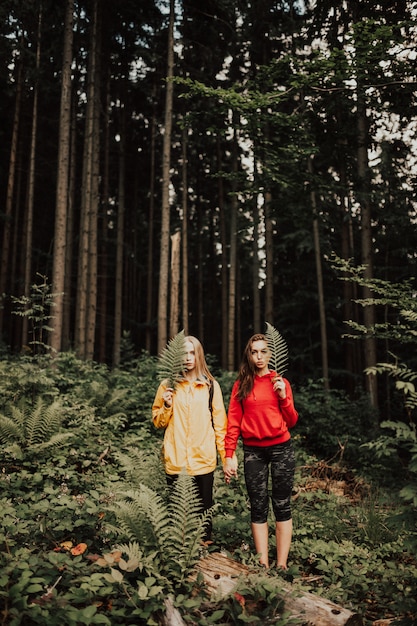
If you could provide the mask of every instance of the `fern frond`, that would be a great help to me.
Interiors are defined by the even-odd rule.
[[[120,494],[124,498],[114,503],[111,508],[114,512],[120,523],[120,527],[128,538],[132,540],[137,539],[141,545],[149,544],[160,547],[161,537],[161,529],[166,525],[168,516],[167,508],[160,495],[156,493],[144,485],[139,485],[138,490],[129,490]]]
[[[28,447],[48,441],[52,435],[56,433],[60,427],[62,420],[62,408],[58,401],[54,401],[51,405],[47,406],[41,397],[39,397],[34,408],[27,411],[26,421],[26,440]]]
[[[170,557],[177,575],[183,580],[184,575],[194,566],[198,559],[200,546],[206,530],[205,526],[212,514],[211,510],[201,515],[201,502],[197,486],[190,475],[181,472],[172,489],[171,496],[168,508],[170,520],[169,533],[162,533],[165,549]]]
[[[161,461],[161,454],[160,443],[156,443],[151,449],[142,449],[138,447],[130,447],[126,449],[126,453],[122,452],[115,452],[114,456],[120,465],[123,472],[125,473],[127,482],[133,487],[139,488],[140,484],[145,485],[160,494],[166,487],[166,478],[163,464]]]
[[[167,345],[161,353],[159,357],[157,370],[160,381],[164,380],[168,380],[168,386],[174,389],[181,378],[184,367],[184,359],[186,351],[185,346],[185,337],[184,330],[182,330],[169,341]]]
[[[132,542],[136,542],[148,560],[150,550],[154,552],[154,558],[159,570],[159,575],[168,577],[175,580],[183,580],[199,558],[199,548],[205,532],[205,525],[211,516],[211,511],[201,515],[201,505],[198,490],[192,478],[186,474],[181,474],[172,487],[170,500],[167,505],[160,496],[144,485],[135,490],[128,490],[120,494],[121,498],[110,507],[115,514],[119,525],[116,529],[118,534],[126,537]]]
[[[53,435],[46,441],[30,446],[29,450],[33,453],[36,453],[50,451],[62,447],[67,444],[74,434],[70,432],[63,432],[61,433],[57,433]]]
[[[5,445],[18,441],[22,441],[23,437],[23,433],[21,425],[17,421],[6,415],[0,414],[0,444]]]
[[[130,559],[135,559],[139,561],[143,560],[143,552],[140,545],[137,541],[132,541],[127,544],[126,543],[117,545],[116,548],[126,555]]]
[[[270,323],[266,322],[266,330],[265,334],[267,341],[267,343],[272,355],[270,361],[270,367],[278,374],[282,376],[288,367],[288,348],[286,343],[281,334]]]

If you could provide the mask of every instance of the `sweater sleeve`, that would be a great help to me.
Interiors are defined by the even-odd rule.
[[[168,386],[164,382],[159,385],[153,404],[152,409],[152,419],[153,423],[156,428],[166,428],[172,416],[173,412],[173,406],[169,407],[166,407],[163,398],[163,394]]]
[[[298,419],[298,413],[296,410],[294,405],[292,389],[288,380],[284,378],[286,389],[286,399],[279,399],[279,406],[281,410],[284,419],[289,429],[293,427],[297,423]]]
[[[243,414],[242,403],[237,399],[238,381],[236,381],[233,386],[229,404],[227,420],[227,430],[225,440],[225,446],[226,458],[230,458],[233,457],[241,431],[241,425]]]

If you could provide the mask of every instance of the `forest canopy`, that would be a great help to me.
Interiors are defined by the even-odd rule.
[[[401,342],[380,340],[375,328],[396,319],[396,309],[372,300],[372,280],[415,286],[417,237],[416,220],[416,12],[412,2],[240,2],[236,0],[209,0],[203,7],[192,1],[175,2],[86,0],[3,2],[0,6],[1,113],[0,172],[1,303],[0,332],[5,352],[33,351],[33,315],[16,314],[16,302],[32,313],[37,299],[50,298],[51,308],[43,339],[53,353],[73,349],[80,358],[119,365],[127,341],[136,353],[159,354],[169,339],[181,330],[198,336],[223,369],[235,370],[247,337],[272,323],[289,343],[290,376],[296,383],[321,377],[326,385],[350,392],[363,386],[377,405],[376,376],[363,376],[364,370],[389,359],[390,352],[404,358]],[[336,258],[362,268],[362,280],[345,280],[348,271],[332,261]],[[356,341],[348,335],[345,322],[356,324],[367,341]]]

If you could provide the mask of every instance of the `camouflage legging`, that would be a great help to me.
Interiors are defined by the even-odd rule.
[[[269,503],[268,489],[269,465],[271,466],[272,489],[271,496],[273,509],[276,521],[286,521],[291,519],[290,499],[293,485],[295,468],[295,456],[290,440],[285,443],[267,447],[244,446],[244,463],[245,479],[251,507],[251,522],[256,523],[265,523],[268,517]]]

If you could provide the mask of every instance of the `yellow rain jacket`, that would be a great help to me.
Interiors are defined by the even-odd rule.
[[[167,387],[166,381],[161,383],[156,394],[152,409],[152,415],[153,423],[156,427],[165,429],[164,442],[164,456],[165,470],[167,474],[179,474],[184,468],[191,476],[206,474],[214,471],[217,465],[217,450],[223,463],[225,459],[224,441],[227,424],[227,418],[221,390],[217,381],[213,381],[212,415],[209,406],[209,383],[205,380],[198,380],[191,382],[184,379],[176,386],[171,407],[165,407],[162,396]]]

